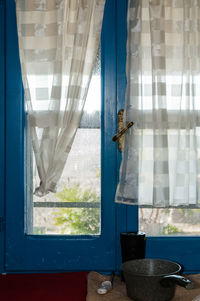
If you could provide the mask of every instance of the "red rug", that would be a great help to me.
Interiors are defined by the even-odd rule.
[[[6,275],[0,275],[0,300],[5,301],[85,301],[87,292],[87,272],[75,272],[77,273],[43,274],[28,274]]]

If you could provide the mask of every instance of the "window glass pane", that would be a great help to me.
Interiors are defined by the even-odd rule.
[[[152,236],[171,235],[188,235],[193,236],[200,235],[200,209],[184,208],[143,208],[139,208],[139,227],[140,231],[144,231],[148,235]]]
[[[37,197],[31,192],[27,195],[26,214],[26,232],[27,234],[78,235],[99,235],[101,230],[100,224],[101,210],[100,206],[101,184],[101,164],[100,160],[101,150],[101,136],[100,121],[101,99],[100,57],[100,54],[98,54],[92,77],[80,126],[78,130],[70,152],[61,178],[58,184],[57,192],[49,194],[43,197]],[[33,163],[27,164],[33,175],[32,179],[27,182],[33,181],[32,187],[37,186],[38,177],[36,168],[34,162],[34,154],[31,159]]]

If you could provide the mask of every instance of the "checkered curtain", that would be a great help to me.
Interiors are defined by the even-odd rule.
[[[38,172],[40,179],[40,186],[36,188],[36,194],[40,196],[44,195],[50,191],[54,191],[57,183],[61,175],[77,130],[80,121],[97,52],[99,45],[105,0],[16,0],[16,4],[20,57],[23,82],[26,100],[27,114],[30,123],[32,142]]]
[[[200,0],[129,0],[127,23],[128,27],[127,54],[127,85],[125,111],[125,122],[134,121],[135,125],[126,135],[124,145],[123,157],[120,172],[120,178],[115,201],[130,204],[137,204],[148,207],[199,207],[200,203],[200,92]]]

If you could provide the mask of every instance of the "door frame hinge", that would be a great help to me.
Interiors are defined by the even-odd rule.
[[[4,232],[5,230],[5,218],[4,217],[0,217],[0,232]]]

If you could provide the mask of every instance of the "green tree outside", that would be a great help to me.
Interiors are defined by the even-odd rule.
[[[70,235],[77,234],[100,234],[100,208],[60,208],[54,215],[54,219],[55,225],[61,227],[61,234],[72,234]],[[92,203],[96,202],[100,203],[100,196],[95,192],[89,189],[82,190],[78,184],[70,187],[65,187],[62,191],[57,193],[57,197],[64,202],[70,202],[79,203],[83,202]]]

